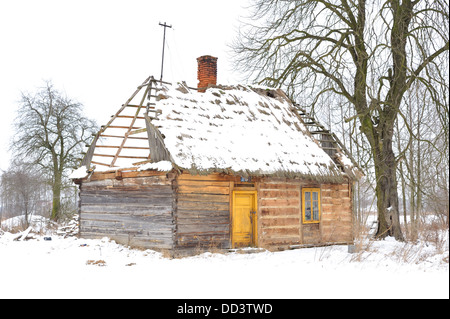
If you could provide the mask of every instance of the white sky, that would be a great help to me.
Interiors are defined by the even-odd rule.
[[[150,75],[160,78],[163,29],[158,22],[173,25],[173,29],[167,29],[167,41],[164,74],[164,80],[171,82],[184,80],[191,86],[197,86],[197,57],[204,55],[218,56],[218,83],[223,84],[235,84],[243,81],[233,70],[229,45],[236,36],[240,17],[249,15],[245,7],[247,0],[214,1],[210,0],[166,0],[162,1],[136,0],[0,0],[0,170],[8,169],[10,155],[7,149],[13,133],[12,126],[22,91],[34,92],[47,80],[51,80],[55,87],[83,104],[86,116],[95,119],[99,125],[105,124],[143,81]]]

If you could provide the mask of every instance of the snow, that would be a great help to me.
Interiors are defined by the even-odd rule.
[[[171,162],[167,161],[159,161],[161,162],[153,163],[148,163],[140,166],[138,170],[140,171],[149,170],[153,170],[160,171],[164,172],[172,170],[173,166]]]
[[[0,298],[161,298],[166,299],[218,298],[222,299],[299,298],[315,299],[378,298],[449,298],[448,230],[444,233],[445,243],[443,247],[437,247],[431,243],[421,242],[415,245],[400,243],[392,239],[381,241],[363,241],[359,243],[366,248],[360,252],[349,254],[347,246],[332,246],[316,248],[307,248],[278,252],[263,251],[251,254],[238,252],[220,253],[204,253],[196,256],[176,259],[167,258],[165,254],[149,250],[130,249],[106,238],[97,240],[51,235],[51,240],[44,240],[44,234],[27,241],[13,241],[14,234],[7,232],[0,236]],[[246,289],[237,289],[236,283],[246,283]]]
[[[31,226],[33,231],[38,233],[41,232],[45,231],[48,227],[49,221],[47,218],[37,215],[33,215],[28,217],[28,222],[30,227]],[[25,217],[23,216],[17,216],[4,220],[0,225],[2,229],[10,230],[16,228],[24,227],[26,224]]]
[[[82,166],[72,172],[69,176],[69,179],[80,179],[84,178],[88,176],[88,170],[86,166]]]
[[[282,171],[308,175],[335,176],[339,171],[331,159],[307,132],[306,128],[292,109],[293,105],[281,91],[275,91],[267,88],[256,90],[248,86],[239,85],[235,87],[226,87],[210,88],[204,93],[199,93],[185,87],[167,86],[162,99],[156,103],[163,113],[152,123],[156,126],[161,126],[160,131],[165,137],[164,143],[178,166],[189,169],[194,168],[201,170],[230,169],[236,172],[244,171],[260,174],[271,174]],[[273,97],[267,96],[267,92],[272,92]]]

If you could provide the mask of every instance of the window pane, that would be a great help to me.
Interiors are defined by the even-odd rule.
[[[314,201],[318,201],[318,192],[314,192],[312,193],[313,195],[313,199]]]
[[[310,221],[311,219],[311,202],[309,201],[305,201],[305,219],[306,221]],[[306,194],[305,192],[305,196],[306,198]]]
[[[311,199],[311,193],[309,192],[305,192],[305,201],[310,201]]]
[[[319,219],[319,210],[318,201],[313,201],[313,220],[318,221]]]

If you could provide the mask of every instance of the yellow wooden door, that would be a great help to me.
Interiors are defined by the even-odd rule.
[[[256,191],[235,191],[233,194],[233,203],[232,226],[232,248],[257,246],[257,222]]]

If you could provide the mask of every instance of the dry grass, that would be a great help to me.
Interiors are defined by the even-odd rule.
[[[390,253],[387,257],[398,262],[411,263],[419,264],[426,261],[434,256],[443,254],[442,263],[449,263],[448,251],[449,249],[449,229],[447,224],[442,222],[438,219],[431,219],[424,219],[416,231],[415,236],[408,235],[404,243]],[[370,257],[377,249],[374,244],[376,241],[369,235],[369,226],[365,225],[355,225],[355,253],[353,254],[350,261],[361,262]],[[407,228],[411,229],[410,224]],[[444,254],[447,251],[447,255]]]
[[[425,244],[429,245],[433,245],[436,249],[437,252],[442,253],[447,249],[448,251],[448,234],[449,230],[447,226],[439,220],[434,220],[429,223],[423,223],[419,230],[419,237]]]
[[[101,267],[106,266],[106,262],[103,260],[87,260],[86,265],[94,265],[99,266]]]
[[[371,238],[371,235],[369,234],[370,228],[366,224],[360,225],[355,225],[355,239],[354,241],[355,251],[352,255],[350,261],[353,262],[361,262],[370,257],[370,255],[376,250],[372,247],[374,242]]]

